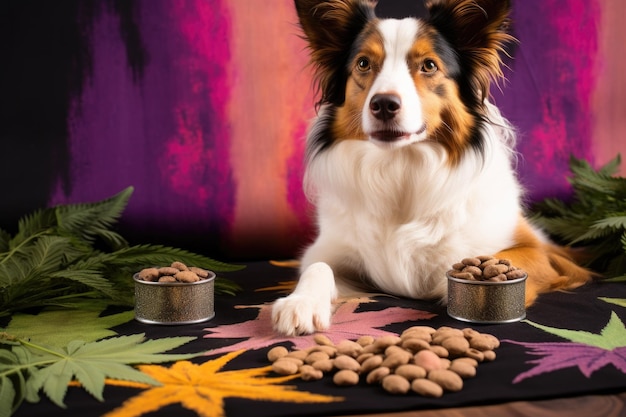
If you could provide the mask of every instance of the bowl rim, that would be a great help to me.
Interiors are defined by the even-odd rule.
[[[162,282],[146,281],[138,278],[139,272],[133,274],[133,280],[137,283],[146,285],[150,285],[162,287],[173,286],[171,287],[189,286],[206,284],[215,280],[216,276],[216,273],[210,270],[206,270],[210,275],[206,278],[202,278],[198,281],[194,282]]]
[[[449,281],[451,281],[463,284],[473,285],[496,286],[509,285],[513,285],[525,281],[528,277],[527,272],[523,277],[511,280],[494,282],[490,281],[472,280],[464,279],[451,276],[447,271],[446,276]]]

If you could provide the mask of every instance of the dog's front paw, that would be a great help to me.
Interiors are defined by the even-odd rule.
[[[304,334],[310,334],[316,331],[322,331],[330,327],[331,317],[331,303],[327,300],[296,294],[291,294],[290,296],[278,299],[273,305],[272,314],[274,329],[278,332],[285,335],[292,336]]]

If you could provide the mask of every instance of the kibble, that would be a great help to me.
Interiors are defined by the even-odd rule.
[[[209,271],[198,267],[188,267],[183,263],[175,260],[170,266],[145,268],[138,272],[137,277],[139,280],[164,283],[182,282],[187,283],[191,283],[207,279],[209,275]]]
[[[334,375],[333,380],[334,383],[339,386],[347,386],[354,385],[358,384],[359,380],[359,375],[354,371],[348,369],[344,369],[339,371]]]
[[[361,337],[356,341],[345,340],[335,345],[327,336],[317,334],[314,338],[317,344],[307,349],[294,350],[290,352],[285,347],[277,346],[268,351],[267,357],[272,363],[272,370],[281,375],[299,375],[302,380],[309,381],[322,379],[325,374],[333,373],[333,382],[339,386],[356,386],[362,378],[369,384],[377,384],[390,394],[403,395],[411,391],[424,397],[440,397],[446,392],[456,392],[462,390],[464,384],[463,380],[475,377],[479,363],[494,360],[496,356],[494,350],[501,344],[496,337],[470,328],[458,329],[446,326],[435,329],[424,326],[415,326],[404,331],[401,336],[385,336],[377,338],[366,336]],[[475,261],[463,260],[470,263],[483,262],[492,260],[477,257]]]
[[[427,379],[431,380],[441,386],[445,391],[456,392],[460,391],[463,387],[463,380],[458,374],[451,370],[445,369],[438,370],[434,370],[428,373]]]
[[[425,397],[429,397],[438,398],[443,395],[443,388],[439,385],[431,380],[425,379],[414,379],[411,384],[411,389],[418,394]]]
[[[452,269],[448,271],[448,275],[455,278],[476,281],[481,281],[500,282],[522,278],[527,275],[525,271],[512,265],[511,261],[507,259],[500,259],[490,256],[479,256],[471,258],[466,258],[452,265]]]
[[[382,379],[382,385],[384,390],[392,394],[406,394],[409,390],[411,386],[409,381],[405,378],[399,375],[395,374],[390,374]]]

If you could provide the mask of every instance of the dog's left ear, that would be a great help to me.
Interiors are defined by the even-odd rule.
[[[488,97],[490,82],[498,79],[503,76],[501,67],[502,63],[500,53],[506,53],[505,45],[515,40],[509,33],[511,22],[509,17],[511,10],[511,4],[509,0],[427,0],[426,5],[430,13],[429,23],[433,25],[446,39],[458,53],[461,60],[462,72],[473,79],[473,87],[475,91],[479,92],[481,101]]]

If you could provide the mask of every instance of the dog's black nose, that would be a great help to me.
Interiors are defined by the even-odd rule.
[[[377,94],[373,96],[370,102],[370,110],[375,117],[380,120],[385,121],[392,120],[401,108],[401,100],[399,96],[395,94],[387,94]]]

